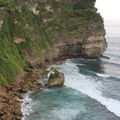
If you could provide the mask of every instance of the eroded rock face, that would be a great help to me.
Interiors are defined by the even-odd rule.
[[[54,78],[49,79],[48,82],[48,87],[50,88],[59,87],[63,86],[64,82],[64,78],[65,80],[64,75],[63,73],[60,73],[59,76],[58,76]]]
[[[86,32],[81,34],[78,34],[81,32],[77,32],[75,33],[71,36],[70,36],[68,40],[65,40],[68,38],[61,39],[62,42],[57,44],[56,46],[59,50],[59,56],[62,57],[78,57],[91,58],[95,58],[99,57],[103,54],[107,47],[107,43],[105,37],[105,32],[103,24],[100,24],[96,23],[98,24],[92,25],[94,26],[89,28],[91,29],[87,30],[86,29],[87,33]],[[98,28],[101,27],[101,29]]]
[[[86,43],[82,43],[78,41],[78,42],[70,44],[70,43],[65,44],[59,47],[59,53],[60,57],[64,56],[69,57],[75,57],[80,56],[78,57],[92,58],[96,58],[101,56],[106,49],[107,48],[107,44],[104,36],[91,36],[84,42]]]
[[[85,56],[91,58],[100,57],[106,49],[107,48],[107,44],[104,36],[102,34],[100,35],[95,35],[88,37],[87,41],[86,39],[84,46],[83,44],[84,54]]]
[[[60,53],[59,51],[60,56],[69,56],[67,57],[72,56],[78,56],[82,55],[82,45],[79,41],[78,43],[71,43],[63,44],[63,45],[59,47]]]

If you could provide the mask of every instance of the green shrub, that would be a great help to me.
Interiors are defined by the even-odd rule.
[[[60,73],[56,68],[52,67],[51,70],[50,74],[48,79],[50,80],[51,79],[55,79],[53,78],[59,77]]]
[[[0,84],[4,84],[7,83],[7,82],[3,75],[1,73],[0,76]]]

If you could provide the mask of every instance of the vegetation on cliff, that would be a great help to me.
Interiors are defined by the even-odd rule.
[[[0,83],[7,83],[15,81],[18,75],[36,60],[40,60],[42,55],[43,50],[44,51],[49,51],[54,44],[58,39],[59,37],[69,35],[74,31],[79,30],[81,30],[87,26],[87,28],[89,28],[89,24],[94,22],[97,23],[101,23],[103,22],[101,16],[97,13],[97,9],[94,6],[95,0],[40,0],[0,0]],[[100,24],[99,29],[101,29],[101,25]]]

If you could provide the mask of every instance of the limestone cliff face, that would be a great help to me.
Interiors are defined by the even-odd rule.
[[[95,58],[99,57],[103,54],[107,47],[107,45],[105,37],[103,33],[105,32],[97,33],[96,31],[96,34],[92,35],[85,39],[85,40],[84,44],[81,39],[78,39],[78,40],[74,42],[70,42],[59,45],[58,43],[57,47],[59,47],[59,56],[62,57],[80,57],[91,58]]]
[[[45,64],[45,63],[54,59],[62,58],[77,57],[93,58],[101,56],[106,49],[107,45],[105,38],[105,32],[102,18],[98,12],[97,14],[97,10],[94,6],[96,0],[1,0],[0,3],[0,83],[5,83],[15,81],[18,75],[24,70],[30,66],[40,66]]]
[[[72,36],[68,36],[71,38],[67,39],[69,38],[65,38],[64,37],[65,41],[62,39],[61,38],[62,43],[59,43],[55,46],[57,46],[58,49],[59,47],[59,56],[64,57],[80,57],[91,58],[95,58],[99,57],[103,54],[107,47],[107,43],[105,37],[105,32],[104,28],[103,23],[95,23],[91,24],[94,26],[89,26],[90,27],[89,31],[87,28],[86,31],[91,34],[85,34],[87,32],[83,31],[86,32],[82,34],[79,33],[81,32],[75,32]],[[67,41],[65,40],[68,39]],[[94,30],[93,28],[94,27]]]
[[[100,57],[106,49],[107,45],[104,34],[100,33],[96,33],[95,35],[89,36],[86,40],[85,44],[83,44],[83,52],[84,50],[83,54],[87,57],[93,58],[98,57]]]

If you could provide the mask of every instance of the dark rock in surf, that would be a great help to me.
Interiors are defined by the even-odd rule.
[[[49,88],[58,87],[64,86],[63,85],[65,80],[64,75],[65,74],[61,73],[55,69],[54,70],[50,72],[48,79],[48,84],[47,84]]]

